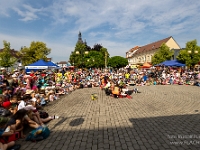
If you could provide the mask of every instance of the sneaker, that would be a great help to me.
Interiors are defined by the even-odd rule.
[[[54,119],[58,119],[60,117],[55,115],[54,114]]]

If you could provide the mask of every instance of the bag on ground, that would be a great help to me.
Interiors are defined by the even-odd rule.
[[[34,130],[30,132],[26,139],[26,141],[33,141],[33,142],[42,140],[47,138],[50,134],[50,129],[49,131],[48,127],[44,126],[46,127],[41,126],[36,129],[34,129]]]

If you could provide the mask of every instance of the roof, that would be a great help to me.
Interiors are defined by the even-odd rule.
[[[67,61],[61,61],[59,62],[57,63],[59,64],[67,64]]]
[[[136,46],[132,48],[127,52],[132,52],[138,49],[139,48],[141,47],[138,46]]]
[[[127,58],[131,58],[134,53],[141,47],[138,46],[136,46],[132,48],[127,52],[126,51],[126,56]]]
[[[156,49],[160,48],[160,47],[162,44],[167,42],[171,37],[170,35],[170,37],[157,41],[146,45],[141,47],[137,50],[135,54],[137,54],[145,52]]]

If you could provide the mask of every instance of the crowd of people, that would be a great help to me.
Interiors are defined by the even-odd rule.
[[[80,70],[68,70],[65,68],[58,70],[44,70],[32,71],[28,73],[24,70],[15,70],[10,73],[5,69],[1,69],[0,82],[0,105],[1,103],[0,112],[0,149],[5,150],[10,147],[14,146],[19,148],[21,146],[16,145],[14,141],[5,141],[5,136],[7,138],[16,133],[20,133],[20,137],[24,138],[25,136],[23,132],[27,125],[35,129],[41,126],[45,126],[46,123],[59,117],[54,114],[44,116],[43,107],[52,101],[59,100],[61,96],[69,94],[77,89],[84,88],[100,87],[103,91],[104,89],[106,94],[117,98],[122,97],[127,97],[134,93],[139,93],[137,86],[162,85],[171,85],[175,84],[182,85],[193,85],[200,86],[200,72],[198,69],[191,71],[181,68],[171,68],[159,67],[161,68],[141,69],[143,70],[137,69],[132,70],[128,69],[108,70],[103,71],[99,69],[87,70],[84,71]],[[129,88],[134,85],[136,87]]]
[[[119,72],[114,72],[105,74],[104,78],[103,78],[101,87],[105,90],[106,95],[111,95],[115,97],[128,97],[133,93],[137,93],[139,92],[137,87],[140,86],[161,85],[175,85],[173,84],[180,85],[189,85],[200,86],[200,69],[194,69],[193,71],[185,69],[185,68],[166,67],[162,66],[164,67],[156,67],[158,68],[153,67],[148,69],[136,69],[132,70],[122,69],[117,71]],[[137,86],[134,88],[130,89],[129,86]]]

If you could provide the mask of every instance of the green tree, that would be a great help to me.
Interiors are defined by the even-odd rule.
[[[73,52],[72,51],[69,59],[71,63],[72,64],[73,64],[78,67],[82,67],[86,66],[84,64],[85,56],[87,55],[86,52],[88,52],[87,46],[83,43],[78,42],[75,47],[75,50]]]
[[[86,68],[103,68],[104,64],[105,60],[104,62],[104,57],[103,53],[96,51],[92,50],[92,52],[91,50],[87,56],[86,54],[86,57],[84,61],[86,62]]]
[[[152,64],[154,65],[158,64],[167,60],[170,60],[172,58],[173,54],[173,52],[169,50],[171,49],[164,43],[163,43],[157,52],[153,55],[152,60]]]
[[[71,52],[70,58],[69,59],[71,63],[72,64],[79,68],[81,67],[90,68],[103,68],[105,65],[105,59],[108,59],[109,55],[106,48],[103,47],[99,45],[95,46],[99,49],[88,49],[88,46],[83,43],[77,43],[75,47],[75,50]],[[87,51],[89,53],[84,53]],[[78,51],[78,55],[77,53]]]
[[[190,67],[194,67],[200,60],[200,46],[197,45],[197,41],[195,40],[191,40],[193,41],[190,41],[186,43],[186,47],[185,49],[180,51],[179,55],[177,57],[178,60],[184,63],[188,66]]]
[[[11,54],[10,44],[9,42],[3,41],[4,46],[3,50],[0,54],[0,66],[8,68],[9,67],[13,66],[14,64],[17,60],[17,58],[13,57],[12,52]]]
[[[108,66],[115,68],[119,68],[124,67],[128,65],[128,60],[126,58],[119,56],[115,56],[110,58],[109,58],[108,62]]]
[[[26,65],[28,65],[37,61],[40,59],[47,60],[47,55],[49,55],[51,51],[51,49],[49,48],[47,48],[46,44],[42,42],[37,41],[33,41],[32,43],[31,41],[30,47],[22,47],[20,51],[20,55],[22,60],[22,64],[25,66]]]

